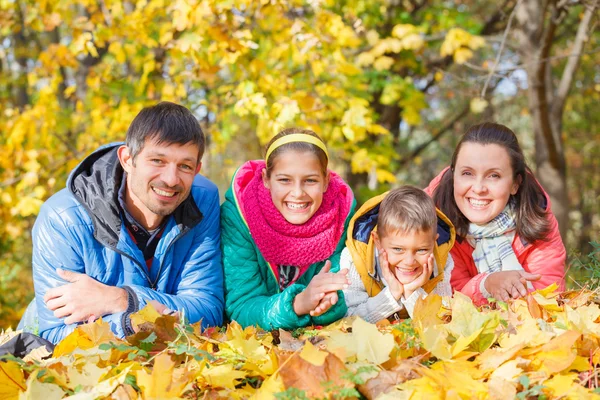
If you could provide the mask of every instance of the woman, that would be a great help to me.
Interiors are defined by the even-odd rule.
[[[451,252],[455,265],[451,278],[452,287],[471,297],[475,304],[483,304],[491,297],[502,301],[525,296],[528,290],[541,289],[555,282],[564,290],[564,269],[566,253],[559,231],[557,222],[551,211],[550,200],[527,165],[515,134],[508,127],[493,123],[484,123],[470,128],[460,141],[453,155],[450,167],[441,172],[430,184],[426,191],[432,194],[437,207],[449,218],[456,228],[458,240]]]
[[[265,160],[245,162],[236,172],[221,209],[222,242],[227,316],[244,326],[257,325],[264,329],[293,329],[313,324],[327,324],[343,317],[346,311],[342,290],[348,286],[347,272],[333,273],[339,269],[339,257],[343,249],[347,226],[353,212],[355,203],[351,189],[340,177],[327,169],[328,161],[327,149],[321,139],[312,131],[294,128],[281,131],[267,146]]]

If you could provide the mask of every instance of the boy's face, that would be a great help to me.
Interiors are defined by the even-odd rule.
[[[411,282],[421,275],[429,257],[433,253],[435,241],[438,236],[433,234],[431,229],[426,231],[412,231],[403,233],[393,232],[381,238],[375,231],[373,234],[376,246],[380,250],[386,251],[390,269],[402,285],[407,284]]]

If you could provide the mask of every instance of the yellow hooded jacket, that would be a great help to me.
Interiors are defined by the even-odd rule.
[[[375,245],[371,234],[376,228],[380,204],[389,191],[370,199],[358,210],[351,220],[348,227],[346,245],[349,250],[353,262],[370,297],[377,295],[383,288],[383,284],[380,278],[376,276],[374,259],[375,253]],[[438,218],[437,229],[439,236],[434,246],[434,256],[438,269],[438,275],[425,284],[422,288],[429,294],[443,278],[444,267],[455,241],[455,228],[450,221],[440,210],[436,209]]]

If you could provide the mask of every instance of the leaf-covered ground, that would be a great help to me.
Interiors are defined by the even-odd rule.
[[[0,399],[16,398],[54,400],[69,396],[73,399],[144,399],[159,398],[246,399],[363,398],[393,399],[434,398],[447,399],[543,399],[568,398],[581,399],[597,397],[600,329],[600,309],[594,301],[596,294],[584,291],[557,293],[551,287],[508,304],[501,303],[479,310],[462,294],[443,301],[439,296],[430,296],[415,308],[416,319],[376,327],[359,319],[346,319],[329,326],[287,331],[264,332],[251,327],[242,330],[235,322],[222,329],[211,328],[201,333],[198,325],[185,325],[177,317],[160,315],[149,306],[133,317],[140,332],[124,341],[115,339],[106,323],[101,321],[81,326],[57,346],[50,359],[43,349],[36,350],[25,359],[5,358],[0,364]],[[6,332],[0,338],[0,343],[13,336],[15,332]]]

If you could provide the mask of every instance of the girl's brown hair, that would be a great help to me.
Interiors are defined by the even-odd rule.
[[[324,177],[327,175],[328,159],[327,154],[319,147],[313,144],[305,142],[293,142],[282,145],[274,150],[273,150],[266,161],[266,176],[269,178],[273,169],[275,161],[280,154],[292,150],[300,153],[307,152],[314,154],[318,159]],[[265,156],[273,143],[282,137],[292,134],[304,134],[312,136],[323,142],[323,140],[314,132],[308,129],[296,128],[288,128],[281,131],[269,141],[265,148]]]
[[[519,236],[529,243],[546,238],[550,230],[549,222],[546,217],[545,205],[546,201],[545,194],[535,178],[531,170],[527,165],[521,148],[514,132],[504,125],[488,122],[470,127],[460,141],[453,154],[450,167],[443,175],[438,186],[434,191],[433,196],[436,205],[454,224],[458,235],[463,237],[467,235],[470,222],[461,212],[454,199],[454,171],[458,155],[464,143],[474,143],[483,145],[494,144],[499,145],[507,151],[513,172],[513,181],[519,184],[517,193],[510,198],[508,202],[513,202],[516,213],[516,231]]]

